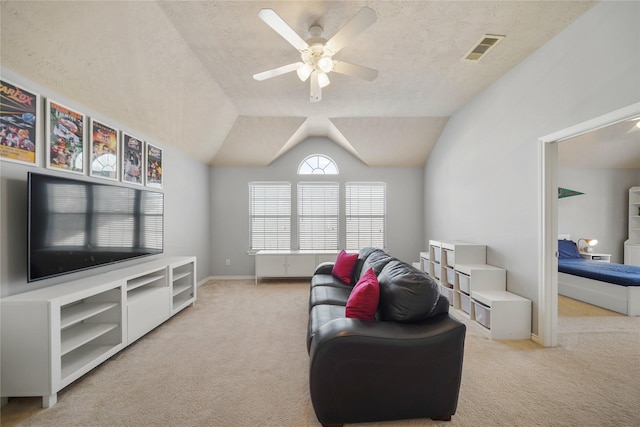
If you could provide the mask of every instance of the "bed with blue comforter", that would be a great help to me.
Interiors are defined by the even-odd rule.
[[[575,242],[568,240],[558,240],[559,253],[558,262],[558,279],[559,293],[595,305],[629,315],[640,315],[640,267],[636,266],[588,260],[581,257]]]

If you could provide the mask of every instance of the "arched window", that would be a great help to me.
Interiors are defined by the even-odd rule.
[[[331,159],[325,155],[315,154],[307,157],[302,161],[298,168],[298,174],[303,175],[318,174],[335,175],[339,174],[337,164]]]

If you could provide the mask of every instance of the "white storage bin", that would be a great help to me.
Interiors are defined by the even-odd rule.
[[[445,258],[444,261],[445,265],[449,267],[453,268],[455,264],[455,251],[446,249],[443,249]]]
[[[465,292],[463,293],[469,294],[470,290],[470,277],[466,275],[459,272],[457,272],[460,291]]]
[[[474,306],[475,316],[475,320],[483,326],[490,329],[491,325],[491,308],[484,305],[474,300],[473,302]]]
[[[434,265],[434,275],[435,279],[440,280],[441,273],[441,269],[440,265]]]
[[[446,267],[447,278],[446,282],[451,285],[453,286],[454,282],[455,271],[453,269],[447,268]]]
[[[469,296],[461,292],[459,293],[461,305],[462,312],[463,311],[468,314],[470,313],[470,298]]]
[[[453,297],[454,293],[453,289],[445,285],[441,284],[440,283],[440,288],[441,294],[445,296],[449,301],[449,305],[453,305]]]
[[[441,261],[441,248],[437,247],[433,247],[434,257],[434,262],[439,264]]]

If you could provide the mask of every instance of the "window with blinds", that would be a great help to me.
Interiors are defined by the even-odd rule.
[[[291,248],[291,238],[290,234],[291,224],[291,184],[282,182],[254,182],[249,184],[250,208],[250,249],[255,250],[275,250]]]
[[[339,183],[301,182],[298,185],[298,221],[299,249],[306,250],[334,250],[338,248],[338,241]]]
[[[345,183],[345,189],[346,244],[346,249],[357,250],[369,246],[386,248],[386,183]]]

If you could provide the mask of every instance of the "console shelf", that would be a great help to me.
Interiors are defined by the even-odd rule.
[[[116,303],[85,303],[83,304],[75,304],[70,307],[61,310],[61,329],[64,329],[89,318],[113,308],[115,308],[119,305]]]
[[[127,283],[127,292],[131,291],[148,284],[151,284],[155,282],[159,282],[166,278],[165,272],[160,272],[156,273],[153,273],[145,275],[141,277],[130,280]]]
[[[174,264],[170,270],[171,296],[172,303],[171,310],[172,316],[189,305],[195,303],[196,293],[195,282],[194,278],[195,274],[195,265],[187,262],[182,264],[178,263]]]
[[[118,324],[104,324],[98,323],[94,324],[90,323],[81,323],[61,332],[61,349],[60,354],[63,356],[72,351],[92,341],[118,327]]]
[[[196,296],[195,278],[196,262],[195,257],[165,257],[131,267],[3,298],[1,302],[1,392],[2,397],[42,396],[42,406],[46,408],[55,405],[59,391],[190,304],[194,303]]]
[[[85,345],[73,352],[63,356],[63,363],[61,369],[61,380],[66,380],[73,374],[77,372],[82,368],[90,364],[104,355],[109,353],[115,347],[108,345]],[[65,386],[72,382],[73,380],[67,382]]]

